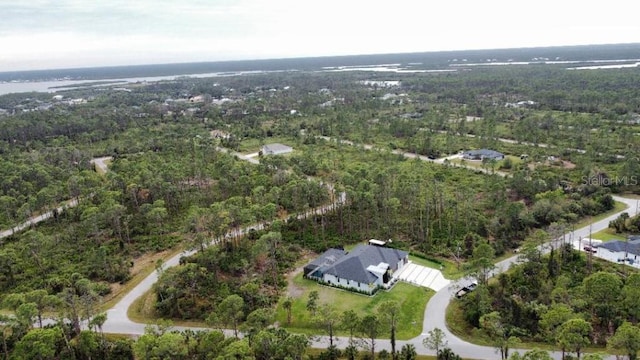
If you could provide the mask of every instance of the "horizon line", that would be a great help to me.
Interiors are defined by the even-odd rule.
[[[613,46],[640,46],[640,42],[631,42],[627,43],[604,43],[584,44],[562,45],[510,47],[443,50],[401,52],[379,53],[365,53],[355,54],[304,56],[262,57],[219,60],[183,61],[167,62],[160,62],[138,63],[107,65],[92,65],[72,67],[60,67],[44,68],[25,70],[8,70],[0,71],[0,74],[15,74],[32,73],[54,71],[74,71],[96,69],[116,69],[140,67],[178,65],[201,64],[220,64],[243,63],[270,61],[297,60],[321,59],[338,58],[353,58],[371,56],[390,56],[424,54],[439,54],[469,52],[502,51],[511,50],[524,50],[547,49],[600,47]]]

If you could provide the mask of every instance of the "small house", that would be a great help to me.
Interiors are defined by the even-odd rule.
[[[486,159],[489,160],[500,160],[504,159],[505,155],[499,152],[494,150],[484,149],[477,150],[468,150],[463,153],[463,159],[477,161],[481,161]]]
[[[282,144],[276,143],[273,144],[263,145],[261,151],[262,155],[277,155],[289,153],[293,151],[293,148]]]
[[[640,269],[640,237],[634,236],[626,240],[608,241],[594,247],[595,252],[595,256],[602,258],[611,262],[624,263]]]

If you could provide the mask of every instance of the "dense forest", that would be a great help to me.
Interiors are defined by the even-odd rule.
[[[302,264],[297,261],[332,247],[342,247],[370,238],[393,239],[393,245],[419,256],[472,271],[480,247],[499,257],[532,241],[547,241],[584,219],[616,208],[612,194],[638,194],[640,134],[640,75],[636,69],[568,70],[562,65],[539,65],[472,67],[456,72],[379,73],[361,72],[283,72],[132,84],[123,89],[107,85],[59,91],[57,97],[39,92],[0,96],[0,215],[0,229],[10,229],[34,216],[52,211],[51,219],[5,237],[0,248],[0,290],[5,308],[15,313],[19,321],[5,323],[4,353],[26,354],[37,341],[50,341],[56,352],[41,358],[127,358],[170,344],[174,359],[223,358],[234,351],[265,359],[281,358],[247,342],[217,334],[176,333],[160,326],[135,341],[106,338],[98,331],[82,331],[82,322],[102,315],[102,304],[116,296],[137,273],[140,259],[165,252],[200,250],[182,258],[180,266],[164,269],[158,261],[159,280],[153,291],[153,316],[177,320],[195,320],[216,326],[273,322],[266,314],[286,297],[286,274]],[[480,329],[498,321],[514,335],[544,342],[558,338],[550,314],[563,311],[563,320],[581,319],[589,325],[589,342],[603,344],[638,318],[631,302],[636,275],[586,261],[582,255],[560,247],[547,255],[527,251],[524,265],[483,284],[459,305],[469,325]],[[504,152],[505,160],[473,163],[444,160],[442,164],[402,156],[402,151],[438,158],[481,147]],[[293,358],[299,358],[308,346],[306,338],[262,326],[254,335],[282,345]],[[257,156],[255,165],[237,154],[257,153],[267,143],[288,143],[295,151],[285,156]],[[40,329],[31,323],[53,314],[68,323]],[[108,156],[108,171],[102,171],[90,160]],[[245,234],[241,229],[257,224],[265,225]]]

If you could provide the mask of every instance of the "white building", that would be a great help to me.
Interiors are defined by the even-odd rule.
[[[625,263],[636,268],[640,268],[640,238],[636,237],[632,237],[627,241],[622,240],[605,242],[594,247],[596,257],[602,258],[611,262],[622,263],[627,262]]]
[[[387,287],[392,281],[392,274],[401,269],[408,263],[408,253],[402,250],[370,245],[360,245],[350,252],[337,249],[329,249],[319,257],[304,267],[304,276],[332,286],[354,289],[371,295],[380,288]]]
[[[262,146],[261,153],[262,151],[262,155],[276,155],[289,153],[293,151],[293,148],[282,144],[276,143],[272,144],[270,144]]]

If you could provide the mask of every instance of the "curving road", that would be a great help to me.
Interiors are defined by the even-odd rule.
[[[546,148],[558,148],[558,146],[548,144],[544,143],[536,143],[505,138],[493,138],[497,141],[510,144],[524,145],[533,147]],[[457,136],[461,136],[471,138],[479,138],[480,136],[473,134],[466,133],[462,134],[445,130],[436,130],[435,132],[442,134],[454,134]],[[581,154],[585,154],[588,152],[584,149],[572,148],[561,148],[564,150],[572,152],[576,152]],[[626,157],[623,155],[615,154],[614,157],[618,159],[623,159]],[[601,152],[595,153],[599,156],[606,155]],[[430,131],[432,130],[422,128],[421,131]]]
[[[67,209],[72,208],[78,205],[78,199],[68,200],[64,205],[58,207],[54,210],[48,211],[40,215],[32,217],[27,221],[8,230],[0,231],[0,239],[10,236],[17,232],[19,232],[32,226],[40,222],[44,221],[53,217],[55,211],[61,213]],[[90,163],[95,165],[99,173],[103,174],[107,172],[108,168],[107,161],[113,160],[111,156],[96,158],[90,160]]]
[[[19,232],[32,226],[38,223],[49,219],[54,216],[54,211],[61,213],[67,209],[74,207],[78,205],[78,199],[74,199],[72,200],[68,200],[66,204],[58,207],[54,210],[51,210],[40,215],[32,217],[27,221],[8,230],[0,231],[0,239],[10,236],[17,232]]]
[[[453,351],[464,358],[471,359],[495,359],[500,357],[495,348],[471,344],[457,337],[448,330],[445,317],[446,309],[454,294],[457,289],[456,285],[452,284],[436,293],[430,300],[425,309],[422,334],[410,340],[397,342],[397,350],[405,344],[413,344],[418,354],[435,355],[435,352],[424,347],[422,341],[427,335],[429,331],[438,328],[444,331],[448,345]],[[135,323],[128,318],[127,311],[134,301],[151,289],[159,277],[155,271],[146,278],[109,310],[107,320],[103,327],[104,332],[137,335],[143,334],[146,324]],[[628,208],[590,225],[565,234],[568,238],[573,239],[588,237],[591,232],[596,232],[608,227],[609,222],[618,217],[620,213],[627,212],[633,217],[636,213],[638,200],[614,196],[615,200],[626,204]],[[334,203],[297,216],[300,218],[311,214],[325,212],[346,202],[346,195],[341,193],[339,199]],[[518,260],[518,256],[513,256],[496,264],[494,275],[507,270],[510,266]],[[251,227],[235,230],[226,235],[229,237],[243,234],[253,229],[262,229],[266,224],[258,224]],[[317,336],[312,340],[312,346],[322,348],[327,347],[329,342],[327,337]],[[164,267],[176,266],[181,256],[193,254],[193,250],[175,256],[165,262]],[[443,164],[443,159],[432,160],[416,154],[397,152],[403,156]],[[391,349],[389,339],[377,339],[375,346],[377,350]],[[333,340],[338,348],[345,348],[349,343],[348,338],[339,337]],[[178,330],[206,330],[202,328],[187,327],[174,327]],[[255,162],[254,158],[236,154],[243,160]],[[554,352],[550,355],[555,359],[561,359],[561,352]],[[364,149],[373,150],[373,146],[367,145]],[[515,348],[512,352],[525,352]],[[356,145],[347,141],[342,142],[346,144]],[[507,174],[497,173],[503,176]]]
[[[413,344],[418,354],[427,355],[435,355],[435,352],[424,347],[421,341],[427,336],[429,331],[439,327],[445,334],[448,346],[457,354],[466,359],[483,359],[492,360],[501,357],[495,348],[469,343],[457,337],[448,330],[445,317],[446,310],[457,289],[457,284],[453,283],[448,287],[444,288],[437,292],[429,301],[425,309],[423,324],[423,329],[421,335],[406,341],[398,341],[396,348],[400,349],[404,344]],[[590,233],[599,231],[608,227],[609,222],[615,219],[623,212],[628,212],[630,216],[636,215],[636,207],[638,200],[614,196],[615,200],[627,204],[627,209],[609,216],[590,225],[565,234],[568,239],[576,239],[589,237]],[[492,275],[498,274],[509,269],[510,266],[518,261],[518,256],[516,255],[497,263]],[[318,337],[313,342],[313,347],[326,348],[330,344],[327,337]],[[390,341],[386,339],[378,339],[375,346],[379,350],[391,350]],[[340,348],[348,347],[348,338],[340,337],[333,342]],[[555,359],[562,359],[562,352],[551,352],[551,356]],[[519,349],[511,349],[510,352],[518,352],[523,353],[527,350]],[[559,237],[555,242],[562,241],[563,237]],[[471,279],[464,279],[460,282],[465,283]],[[613,360],[614,356],[606,358]]]
[[[150,291],[158,279],[158,273],[155,271],[144,279],[111,308],[107,312],[107,320],[103,326],[103,331],[109,333],[113,333],[137,335],[143,335],[146,324],[135,323],[128,318],[127,311],[136,299]],[[302,219],[312,215],[318,215],[332,211],[338,206],[343,206],[346,202],[346,193],[342,191],[332,203],[312,209],[297,215],[297,219]],[[268,225],[267,221],[246,227],[232,230],[225,235],[225,239],[228,239],[247,234],[251,231],[264,229]],[[176,266],[179,264],[181,257],[195,254],[196,250],[191,250],[183,252],[172,257],[163,264],[164,269]],[[219,151],[227,152],[239,157],[241,159],[256,164],[260,162],[253,156],[247,156],[230,151],[224,148],[218,148]],[[181,330],[189,329],[194,330],[207,330],[203,328],[185,327],[174,327],[174,329]],[[332,184],[324,183],[330,190],[334,190]],[[208,245],[213,246],[217,244],[220,240],[215,240]],[[231,335],[233,333],[226,330]]]

